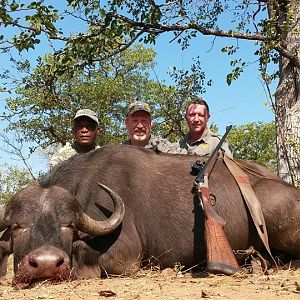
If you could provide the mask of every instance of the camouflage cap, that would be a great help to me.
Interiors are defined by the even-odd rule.
[[[89,118],[96,122],[99,126],[99,121],[97,117],[95,112],[89,109],[81,109],[76,112],[76,116],[75,114],[74,120],[80,117],[84,117],[84,116]]]
[[[128,116],[129,116],[138,111],[144,111],[151,115],[150,108],[150,106],[148,104],[141,101],[137,101],[130,104],[129,103],[128,110]]]

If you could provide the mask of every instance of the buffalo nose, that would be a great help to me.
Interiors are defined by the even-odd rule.
[[[33,277],[38,278],[48,278],[50,279],[59,275],[60,274],[66,274],[70,269],[70,259],[66,253],[66,252],[60,249],[53,246],[43,246],[31,252],[22,260],[21,265],[21,269]]]
[[[44,255],[38,255],[30,256],[29,259],[29,265],[33,268],[37,268],[37,269],[41,268],[48,269],[54,269],[64,264],[64,257],[60,255],[46,254],[42,254]]]

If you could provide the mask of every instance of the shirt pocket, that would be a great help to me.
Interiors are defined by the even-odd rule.
[[[209,144],[205,143],[201,143],[201,144],[189,147],[188,152],[188,154],[195,154],[203,156],[211,154],[210,153],[210,149]]]

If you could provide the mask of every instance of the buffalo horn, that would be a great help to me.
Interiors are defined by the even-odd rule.
[[[106,186],[100,183],[97,184],[102,187],[111,197],[114,204],[115,210],[113,214],[106,220],[99,221],[95,220],[90,217],[85,213],[82,210],[78,216],[76,224],[79,230],[80,230],[91,235],[104,235],[108,234],[112,232],[119,226],[123,219],[125,212],[125,207],[123,202],[120,196],[115,192]]]

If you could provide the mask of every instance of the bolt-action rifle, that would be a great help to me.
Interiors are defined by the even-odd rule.
[[[230,246],[225,234],[224,229],[226,222],[216,211],[212,205],[208,185],[208,179],[213,169],[220,152],[221,147],[233,125],[226,127],[226,131],[212,154],[205,164],[202,165],[198,174],[194,182],[194,187],[201,204],[205,218],[205,234],[207,257],[207,267],[209,272],[216,274],[222,274],[231,275],[238,271],[239,266],[233,253],[231,246]]]

